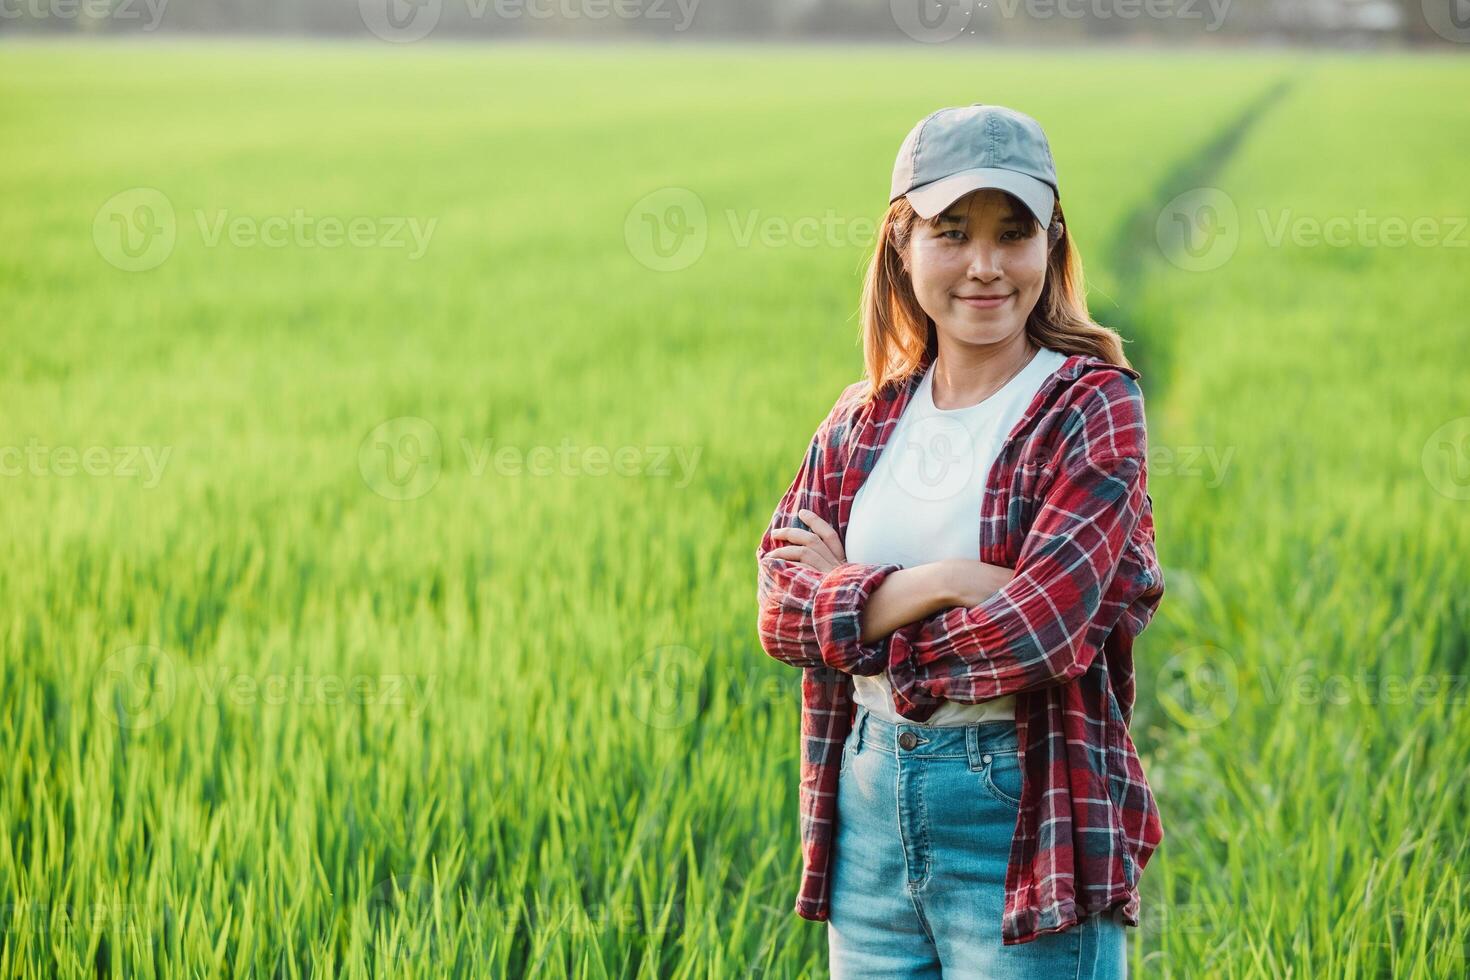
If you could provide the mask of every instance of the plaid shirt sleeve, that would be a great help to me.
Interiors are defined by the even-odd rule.
[[[793,667],[832,667],[847,673],[877,674],[885,668],[888,656],[886,636],[871,644],[860,644],[860,614],[868,597],[899,564],[844,563],[824,573],[808,565],[787,559],[767,557],[767,553],[788,543],[772,537],[777,528],[792,527],[811,529],[797,514],[805,506],[835,525],[833,510],[839,488],[834,455],[840,445],[840,422],[853,408],[858,385],[848,387],[813,437],[794,480],[783,495],[757,549],[758,575],[758,629],[761,645],[770,656]]]
[[[964,704],[1066,682],[1086,671],[1107,635],[1140,596],[1162,585],[1153,553],[1149,499],[1146,490],[1146,436],[1140,391],[1132,379],[1118,373],[1087,391],[1075,406],[1070,436],[1061,439],[1059,470],[1043,497],[1023,543],[1012,580],[993,596],[976,606],[951,608],[895,631],[890,654],[894,688]],[[1143,616],[1156,606],[1143,602]]]

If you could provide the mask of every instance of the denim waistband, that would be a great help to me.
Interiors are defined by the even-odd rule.
[[[914,723],[894,724],[874,714],[862,704],[857,704],[852,736],[855,749],[874,748],[891,755],[901,755],[911,758],[945,758],[960,757],[979,758],[983,753],[1017,751],[1019,744],[1017,728],[1013,720],[984,721],[960,726],[932,726]],[[905,733],[912,733],[911,748],[900,741]]]

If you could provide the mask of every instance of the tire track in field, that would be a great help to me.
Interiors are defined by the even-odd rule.
[[[1260,92],[1210,139],[1188,156],[1180,159],[1117,226],[1110,250],[1120,304],[1109,314],[1107,326],[1117,330],[1126,339],[1139,341],[1136,349],[1128,349],[1129,358],[1140,371],[1150,399],[1160,399],[1171,375],[1179,332],[1171,321],[1142,313],[1138,304],[1151,270],[1167,260],[1157,236],[1156,226],[1162,208],[1178,196],[1192,190],[1211,186],[1252,130],[1273,107],[1287,97],[1303,76],[1298,72],[1280,78]]]

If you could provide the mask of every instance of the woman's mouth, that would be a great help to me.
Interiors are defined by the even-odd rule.
[[[981,297],[966,297],[962,296],[958,297],[961,301],[974,308],[981,309],[993,309],[1001,306],[1007,302],[1015,294],[1013,293],[1000,297],[989,298]]]

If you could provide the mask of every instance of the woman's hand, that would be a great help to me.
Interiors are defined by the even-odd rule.
[[[792,543],[771,550],[766,556],[785,559],[808,565],[824,573],[846,562],[845,553],[842,541],[834,528],[811,510],[802,507],[797,514],[813,531],[793,527],[781,528],[772,531],[772,537]]]

